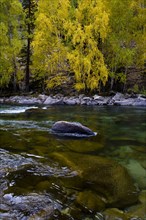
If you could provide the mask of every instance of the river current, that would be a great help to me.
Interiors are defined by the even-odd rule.
[[[2,105],[0,109],[0,182],[0,199],[1,203],[0,212],[0,219],[30,219],[66,219],[70,220],[81,219],[96,219],[101,220],[106,219],[103,213],[107,208],[111,208],[110,205],[106,207],[97,208],[89,204],[84,204],[82,200],[86,200],[92,190],[92,198],[94,193],[94,188],[90,187],[91,183],[84,181],[85,184],[78,183],[78,176],[75,168],[81,158],[92,158],[100,157],[112,160],[123,166],[128,172],[139,192],[146,190],[146,108],[142,107],[101,106],[46,106],[48,107],[28,106]],[[97,135],[93,137],[83,138],[68,138],[55,136],[51,131],[51,127],[53,123],[60,120],[79,122],[93,130]],[[125,210],[129,206],[120,208],[121,210]],[[83,163],[79,168],[85,167]],[[61,161],[67,160],[66,164]],[[91,160],[92,167],[94,161]],[[86,191],[87,195],[82,193]]]

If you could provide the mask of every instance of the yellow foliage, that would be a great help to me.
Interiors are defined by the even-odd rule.
[[[85,84],[80,82],[77,82],[75,85],[75,89],[78,91],[83,90],[85,90]]]
[[[49,78],[45,81],[46,85],[47,90],[48,89],[52,89],[63,84],[64,83],[66,83],[68,79],[67,78],[67,77],[60,73],[61,74],[56,74],[52,77]]]
[[[104,84],[108,77],[108,71],[104,62],[102,52],[98,48],[98,42],[99,36],[103,42],[106,37],[108,32],[108,28],[109,14],[105,7],[103,1],[99,0],[82,0],[78,2],[78,8],[74,12],[74,19],[69,21],[71,22],[68,28],[66,24],[67,35],[71,38],[71,42],[72,46],[68,53],[68,58],[71,70],[74,71],[77,82],[75,88],[78,90],[87,88],[92,90],[97,89],[100,81],[103,81]],[[71,30],[70,27],[74,27]]]
[[[36,28],[34,36],[33,47],[34,52],[33,57],[34,71],[38,70],[46,73],[46,77],[51,75],[52,79],[50,81],[47,86],[48,88],[53,86],[55,81],[60,83],[61,82],[58,77],[56,77],[55,73],[67,69],[74,72],[76,81],[75,88],[78,90],[86,89],[87,88],[91,89],[98,88],[99,81],[103,81],[103,84],[107,80],[108,72],[103,58],[102,53],[98,48],[98,42],[99,36],[103,42],[106,37],[108,32],[108,27],[109,13],[106,7],[105,8],[104,0],[82,0],[78,1],[78,8],[71,8],[71,2],[68,0],[63,1],[59,0],[52,1],[50,0],[46,1],[40,0],[38,3],[39,7],[38,14],[36,21]],[[52,75],[54,72],[54,80]]]
[[[17,0],[13,0],[9,1],[3,0],[0,4],[0,85],[1,87],[6,86],[7,86],[15,72],[18,76],[20,68],[18,64],[18,57],[19,57],[23,42],[20,38],[20,27],[22,24],[22,15],[23,15],[21,2]]]
[[[39,76],[42,77],[47,78],[47,88],[51,88],[61,83],[61,79],[62,75],[56,76],[56,72],[60,73],[63,70],[67,70],[66,59],[66,47],[63,45],[61,37],[63,33],[62,30],[62,26],[68,16],[69,1],[68,0],[61,2],[63,1],[58,0],[54,1],[49,0],[45,1],[41,0],[38,3],[38,7],[39,9],[37,13],[36,26],[34,37],[32,45],[33,49],[33,73],[39,72]],[[50,84],[50,86],[48,80],[48,79],[51,75]],[[54,78],[53,76],[54,73]]]

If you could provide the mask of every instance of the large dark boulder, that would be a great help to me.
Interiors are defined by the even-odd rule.
[[[92,130],[85,126],[80,123],[76,122],[59,121],[55,123],[54,123],[52,127],[52,132],[59,135],[68,136],[74,136],[78,137],[95,136],[95,134]]]

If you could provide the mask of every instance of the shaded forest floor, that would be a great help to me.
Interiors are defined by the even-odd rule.
[[[112,88],[111,87],[111,79],[107,82],[105,87],[101,87],[100,91],[96,90],[92,91],[79,91],[75,90],[74,86],[75,84],[75,80],[73,75],[68,75],[66,81],[63,81],[61,85],[49,90],[45,89],[43,83],[39,81],[31,81],[30,79],[30,91],[26,92],[18,86],[16,91],[13,90],[13,86],[11,85],[4,89],[1,89],[0,93],[0,97],[6,97],[18,95],[27,95],[34,95],[34,96],[39,94],[54,95],[61,94],[65,96],[76,96],[82,94],[88,95],[88,96],[96,94],[98,94],[102,96],[112,95],[117,92],[124,93],[131,93],[142,94],[146,95],[146,70],[140,70],[133,68],[132,68],[128,70],[125,83],[122,83],[118,81],[114,81]]]

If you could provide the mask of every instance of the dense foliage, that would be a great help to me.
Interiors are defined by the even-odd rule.
[[[3,91],[7,87],[13,86],[13,91],[20,90],[30,91],[29,90],[33,84],[45,91],[56,88],[63,84],[67,84],[73,79],[73,87],[78,91],[99,91],[109,85],[111,90],[114,83],[121,82],[124,90],[126,83],[128,68],[143,69],[146,61],[145,53],[146,49],[146,35],[145,31],[146,17],[146,6],[144,0],[63,0],[65,1],[57,0],[1,0],[0,5],[0,81],[0,85]]]

